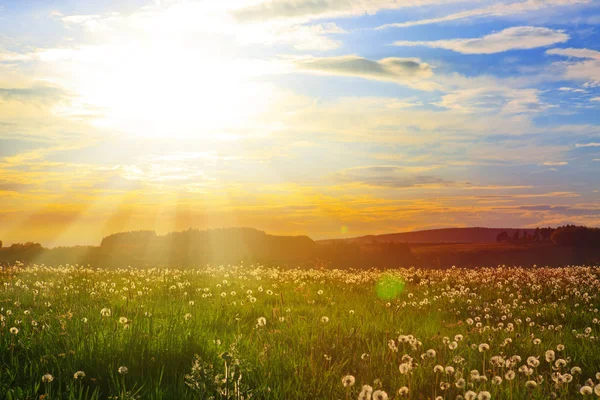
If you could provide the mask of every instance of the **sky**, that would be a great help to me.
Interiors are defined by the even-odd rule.
[[[600,2],[593,0],[509,0],[503,1],[417,0],[0,0],[0,239],[6,244],[31,241],[50,246],[99,243],[103,236],[120,231],[149,229],[161,234],[175,230],[237,226],[253,227],[275,234],[305,234],[317,239],[451,227],[530,227],[568,224],[600,225]]]

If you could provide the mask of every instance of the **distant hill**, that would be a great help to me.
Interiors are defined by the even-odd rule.
[[[498,228],[494,228],[472,227],[474,228],[449,228],[426,230],[410,232],[375,235],[370,235],[346,239],[334,239],[317,241],[320,243],[332,243],[339,242],[363,244],[386,243],[407,243],[411,244],[420,243],[493,243],[501,232],[506,232],[511,238],[517,230],[522,237],[525,232],[529,235],[534,235],[535,229]]]

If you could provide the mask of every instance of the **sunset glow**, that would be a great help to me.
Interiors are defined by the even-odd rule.
[[[444,227],[478,226],[531,228],[568,223],[600,226],[600,55],[598,25],[600,9],[595,1],[580,0],[483,2],[411,1],[299,1],[276,0],[79,2],[59,0],[41,2],[8,0],[0,3],[0,239],[6,243],[35,241],[47,246],[99,243],[102,237],[117,231],[147,229],[163,233],[181,229],[249,226],[277,234],[305,234],[318,239]]]

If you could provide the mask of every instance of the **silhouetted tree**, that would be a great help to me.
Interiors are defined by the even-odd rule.
[[[551,237],[552,241],[556,246],[575,247],[586,247],[590,248],[595,247],[600,247],[600,229],[596,228],[590,228],[582,226],[568,225],[559,227],[553,232]]]
[[[496,240],[498,242],[505,242],[509,241],[509,236],[507,232],[505,231],[503,231],[497,235]]]

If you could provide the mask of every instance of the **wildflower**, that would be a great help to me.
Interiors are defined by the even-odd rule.
[[[575,375],[576,374],[581,374],[582,372],[581,368],[577,366],[575,366],[571,368],[571,374]]]
[[[478,348],[479,352],[483,352],[489,350],[490,347],[489,346],[487,343],[483,343],[481,344],[480,344]]]
[[[350,387],[354,385],[355,383],[355,377],[351,375],[347,375],[342,378],[342,383],[344,387]]]
[[[128,323],[128,319],[125,317],[121,317],[120,316],[119,321],[122,324],[126,324]]]
[[[408,396],[409,392],[409,391],[408,387],[404,386],[398,390],[398,394],[401,396]]]
[[[110,317],[112,315],[112,311],[108,308],[103,308],[100,312],[101,316],[104,317]]]
[[[510,370],[506,372],[505,377],[506,379],[510,381],[514,379],[516,374],[515,373],[514,371]]]
[[[459,378],[455,383],[456,387],[461,389],[465,387],[466,386],[466,382],[464,378]]]
[[[188,313],[187,312],[184,316],[185,321],[187,321],[191,319],[192,318],[192,314]]]
[[[477,398],[479,400],[490,400],[491,398],[491,393],[487,391],[482,391],[478,393]]]
[[[553,362],[555,359],[555,353],[553,350],[549,350],[545,352],[545,358],[547,362]]]
[[[388,400],[388,396],[386,392],[382,390],[377,390],[373,392],[372,397],[373,400]]]
[[[128,373],[128,368],[125,366],[120,366],[118,369],[118,373],[122,375],[124,375]]]
[[[600,396],[600,384],[599,384],[594,387],[594,392],[599,398]]]
[[[399,370],[401,374],[407,374],[410,370],[411,369],[409,364],[407,363],[403,363],[399,365]]]
[[[464,396],[465,400],[476,400],[477,396],[478,395],[474,392],[470,390],[466,392]]]
[[[51,374],[47,373],[46,374],[42,376],[42,382],[47,383],[53,382],[54,378]]]
[[[78,371],[74,373],[74,379],[76,380],[84,377],[87,375],[83,372],[85,371]]]
[[[19,329],[15,327],[11,327],[9,331],[10,331],[11,334],[16,335],[19,333]]]
[[[427,349],[426,356],[429,358],[435,358],[436,356],[436,351],[433,349],[429,349],[428,351]]]
[[[359,395],[358,400],[371,400],[371,397],[373,392],[373,388],[369,385],[363,385],[363,386]]]
[[[329,318],[326,316],[322,316],[321,319],[320,319],[323,324],[325,324],[329,322]]]
[[[257,320],[257,322],[258,326],[263,327],[266,325],[267,321],[265,317],[259,317]]]
[[[533,356],[529,356],[527,360],[527,365],[528,363],[531,367],[535,367],[539,366],[540,363],[538,358]]]
[[[435,374],[436,373],[440,373],[444,372],[444,367],[441,365],[436,365],[433,370]]]
[[[502,382],[502,378],[499,376],[494,376],[493,380],[492,378],[492,383],[495,385],[500,385]]]
[[[585,385],[580,388],[580,393],[585,396],[587,395],[591,395],[593,392],[593,391],[592,387]]]
[[[533,380],[530,380],[525,383],[525,384],[527,388],[533,389],[537,387],[537,382]]]

